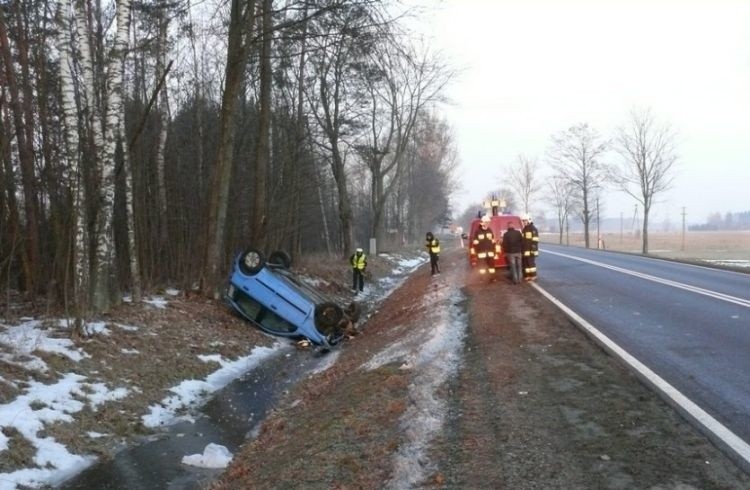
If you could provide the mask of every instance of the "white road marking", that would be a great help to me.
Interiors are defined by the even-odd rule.
[[[672,405],[696,423],[705,434],[721,447],[727,450],[746,470],[750,469],[750,445],[743,440],[654,372],[618,345],[576,313],[537,284],[533,282],[531,285],[560,309],[598,343],[609,352],[623,361]]]
[[[571,259],[619,272],[662,284],[685,290],[742,306],[750,308],[750,300],[733,296],[686,284],[650,275],[587,259],[557,252],[547,250],[546,253]]]

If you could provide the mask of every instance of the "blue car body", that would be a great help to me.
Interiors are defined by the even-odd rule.
[[[258,251],[247,251],[234,258],[228,286],[225,291],[225,300],[242,316],[266,332],[276,335],[293,338],[304,338],[315,344],[329,348],[340,342],[344,335],[342,329],[337,327],[343,318],[343,310],[313,288],[299,280],[295,275],[284,267],[276,264],[267,263]],[[334,317],[326,322],[315,316],[321,307],[330,309]],[[250,270],[245,264],[247,253],[255,253]],[[325,327],[320,323],[328,323]]]

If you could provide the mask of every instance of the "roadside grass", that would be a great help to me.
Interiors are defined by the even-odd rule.
[[[8,404],[23,393],[31,380],[52,385],[70,371],[85,377],[85,383],[102,383],[111,389],[127,388],[127,396],[70,414],[72,421],[47,423],[41,432],[45,437],[51,437],[74,453],[109,458],[125,447],[153,434],[155,430],[145,426],[141,417],[171,393],[170,389],[185,380],[202,379],[220,367],[216,361],[200,359],[205,355],[218,355],[229,361],[246,355],[256,346],[270,346],[275,340],[232,313],[225,304],[186,291],[168,299],[165,307],[161,308],[145,304],[124,303],[102,318],[94,319],[104,323],[107,333],[97,333],[76,340],[75,347],[86,353],[81,360],[74,361],[63,355],[34,348],[27,354],[22,353],[20,345],[0,345],[0,404]],[[320,255],[306,259],[292,268],[319,283],[316,287],[330,296],[351,299],[351,269],[347,258]],[[33,318],[41,320],[50,337],[71,338],[70,330],[61,323],[62,312],[33,305],[16,291],[0,293],[0,313],[12,313],[2,320],[9,326]],[[0,472],[11,472],[34,466],[35,447],[14,427],[2,427],[9,441],[7,449],[0,453]],[[368,258],[369,283],[391,273],[392,263],[379,257]],[[33,356],[43,363],[45,370],[33,369],[26,363]],[[400,407],[394,406],[389,409],[397,413]],[[34,409],[44,409],[42,405],[35,404]]]

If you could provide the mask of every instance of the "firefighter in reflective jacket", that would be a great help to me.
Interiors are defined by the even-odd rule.
[[[477,258],[480,262],[479,273],[495,274],[494,260],[495,256],[495,238],[493,233],[489,226],[490,218],[487,214],[481,218],[480,226],[475,233],[473,240],[473,245],[477,254]],[[484,261],[486,265],[483,267],[480,261]]]
[[[431,267],[431,275],[440,274],[439,265],[438,263],[439,259],[440,247],[439,240],[435,238],[432,232],[426,232],[426,241],[425,245],[429,254]]]
[[[522,216],[523,253],[522,258],[522,265],[524,280],[528,281],[532,281],[536,279],[537,275],[536,258],[539,253],[538,249],[539,241],[538,231],[534,224],[529,214]]]

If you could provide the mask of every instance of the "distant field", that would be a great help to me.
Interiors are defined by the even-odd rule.
[[[686,232],[684,236],[679,232],[662,233],[654,232],[649,233],[649,255],[689,260],[714,262],[737,267],[750,267],[750,231],[702,231],[700,232]],[[631,234],[607,233],[602,236],[605,249],[637,253],[641,251],[641,238]],[[569,244],[573,246],[584,246],[584,238],[582,233],[570,233],[569,238]],[[542,233],[541,238],[542,242],[558,243],[558,234]],[[592,233],[591,248],[596,248],[596,234]],[[567,238],[563,235],[563,245]]]

